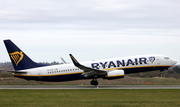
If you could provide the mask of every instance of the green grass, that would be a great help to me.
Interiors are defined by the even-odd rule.
[[[180,85],[180,79],[170,78],[139,78],[142,79],[144,81],[157,85]]]
[[[127,90],[107,89],[90,89],[86,90],[81,89],[77,90],[0,90],[0,107],[176,107],[180,106],[180,90],[172,89],[151,89],[139,90],[131,89]]]

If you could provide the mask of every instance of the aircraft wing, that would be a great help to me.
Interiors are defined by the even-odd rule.
[[[85,66],[80,64],[73,56],[72,54],[69,54],[75,66],[83,70],[84,70],[85,77],[88,77],[102,75],[106,75],[107,73],[107,71],[95,69],[88,67]]]

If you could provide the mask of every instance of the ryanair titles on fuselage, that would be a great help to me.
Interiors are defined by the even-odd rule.
[[[153,63],[155,61],[155,57],[147,57],[149,58],[143,57],[139,57],[141,58],[137,58],[124,60],[109,61],[104,62],[94,63],[91,64],[92,68],[96,69],[100,69],[101,66],[103,69],[110,68],[123,67],[133,65],[138,65],[147,64],[148,58],[149,60],[149,62]]]

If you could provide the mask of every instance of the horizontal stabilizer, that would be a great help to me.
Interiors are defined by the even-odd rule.
[[[6,72],[17,73],[28,73],[25,71],[9,71],[9,70]]]
[[[7,71],[4,69],[0,69],[0,71]]]

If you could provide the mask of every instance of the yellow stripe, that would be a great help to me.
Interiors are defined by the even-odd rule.
[[[113,70],[124,69],[135,68],[139,68],[152,67],[172,67],[169,65],[154,65],[156,66],[150,65],[152,66],[142,66],[128,67],[114,68],[102,69],[105,70]],[[85,73],[83,72],[76,72],[75,73],[71,73],[57,74],[45,75],[41,75],[39,76],[52,76],[65,75],[76,74]],[[25,75],[13,74],[15,76],[25,76],[34,77],[38,77],[39,75]],[[116,75],[119,76],[123,76],[121,75]],[[111,77],[111,76],[110,75],[110,77]]]
[[[125,75],[114,75],[110,76],[107,77],[114,77],[123,76]]]
[[[70,73],[58,74],[46,75],[25,75],[13,74],[15,76],[26,76],[29,77],[27,76],[32,77],[36,77],[43,76],[41,77],[46,76],[56,76],[65,75],[76,74],[85,73],[83,72],[78,72],[74,73]]]
[[[72,56],[70,57],[77,63],[76,59]]]

